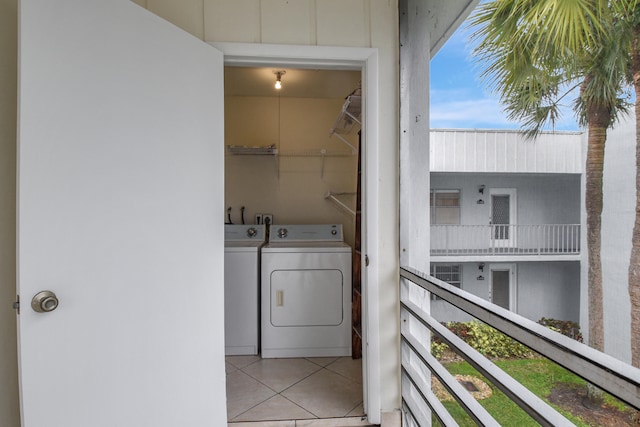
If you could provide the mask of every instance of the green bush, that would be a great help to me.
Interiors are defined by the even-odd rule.
[[[575,322],[569,321],[565,321],[554,319],[549,319],[542,317],[538,322],[538,323],[564,335],[574,339],[580,342],[583,342],[583,338],[581,333],[579,324]]]
[[[521,358],[530,357],[534,354],[529,348],[521,344],[491,327],[479,321],[472,321],[470,322],[449,322],[443,323],[446,327],[468,344],[487,358]],[[432,353],[435,357],[439,357],[444,353],[446,346],[438,337],[434,337],[431,345]]]

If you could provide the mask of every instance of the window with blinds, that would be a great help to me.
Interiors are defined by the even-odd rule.
[[[431,224],[460,224],[460,190],[431,190],[430,194]]]
[[[434,277],[458,288],[462,289],[462,264],[431,264],[430,269],[430,275]],[[432,300],[439,300],[442,299],[434,295],[430,295]]]

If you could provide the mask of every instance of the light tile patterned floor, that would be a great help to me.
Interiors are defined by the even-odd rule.
[[[258,356],[226,356],[227,380],[227,407],[229,426],[238,427],[256,421],[270,421],[264,425],[281,427],[303,425],[314,426],[314,420],[339,423],[323,425],[368,425],[365,420],[361,420],[364,414],[362,403],[362,369],[361,360],[354,360],[349,357],[270,359],[262,359]],[[307,420],[305,423],[291,420]],[[336,418],[341,420],[329,421]]]

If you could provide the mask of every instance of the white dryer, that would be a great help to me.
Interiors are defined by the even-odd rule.
[[[351,355],[351,274],[352,252],[350,246],[344,243],[342,226],[338,224],[325,225],[271,225],[269,243],[262,248],[261,298],[262,316],[261,354],[263,358],[290,357],[323,357]]]
[[[233,225],[225,224],[225,270],[224,274],[225,316],[225,355],[255,355],[259,353],[260,312],[260,249],[264,245],[266,237],[264,225]]]

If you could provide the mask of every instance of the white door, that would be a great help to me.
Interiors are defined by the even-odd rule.
[[[515,312],[517,311],[516,302],[516,279],[515,281],[516,268],[515,264],[490,264],[490,301],[495,304],[501,307]]]
[[[492,225],[491,230],[491,237],[493,248],[510,247],[515,247],[516,243],[516,226],[517,222],[516,213],[516,189],[504,189],[492,188],[490,191],[490,203],[491,215],[490,220]]]
[[[24,427],[130,427],[226,426],[224,355],[223,262],[223,134],[222,53],[126,0],[22,0],[20,5],[19,170],[18,289],[22,302],[19,318],[19,349],[22,421]],[[39,314],[29,306],[33,295],[42,290],[54,291],[60,301],[56,310]]]

